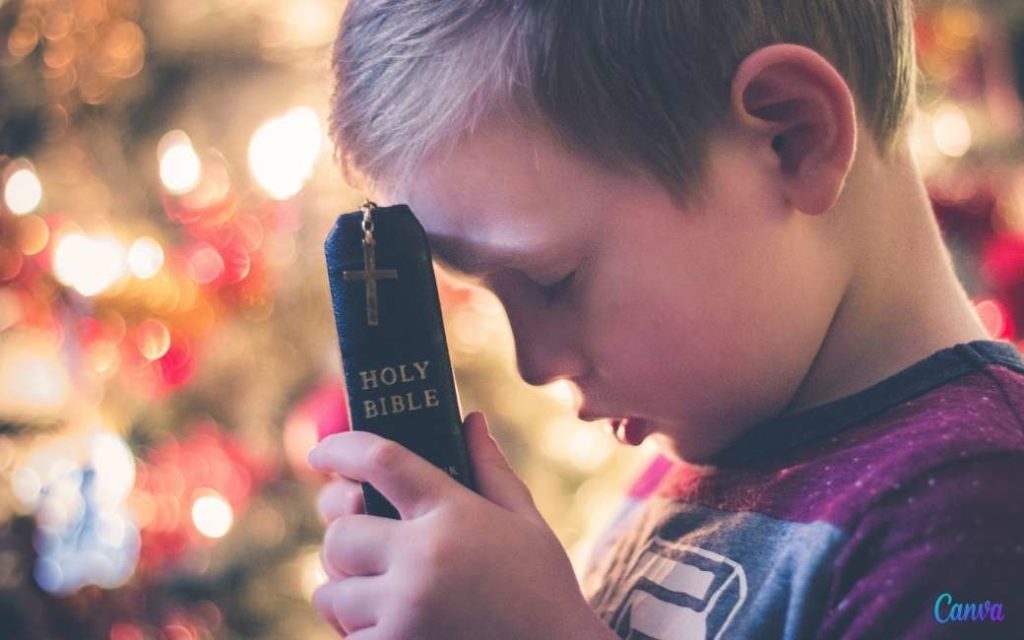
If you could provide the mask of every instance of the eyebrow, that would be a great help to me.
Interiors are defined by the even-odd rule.
[[[446,238],[428,237],[433,259],[446,270],[461,278],[480,283],[491,265],[502,265],[519,269],[530,263],[542,263],[550,260],[561,252],[555,245],[546,245],[541,248],[531,247],[522,247],[520,251],[490,249],[484,246],[469,248],[458,239]]]

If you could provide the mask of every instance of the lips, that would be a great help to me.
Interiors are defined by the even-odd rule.
[[[651,426],[647,420],[634,416],[629,416],[625,418],[608,418],[596,411],[592,407],[578,406],[578,419],[589,422],[604,420],[605,429],[622,444],[638,447],[651,432]],[[581,397],[586,394],[581,393]]]
[[[650,426],[648,422],[641,418],[631,416],[631,417],[612,420],[610,424],[613,435],[622,443],[631,446],[639,446],[650,433]]]

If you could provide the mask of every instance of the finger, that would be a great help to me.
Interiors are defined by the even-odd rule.
[[[340,516],[365,513],[365,506],[361,484],[344,478],[340,478],[330,481],[319,490],[317,501],[317,509],[323,523],[326,524]]]
[[[370,576],[382,574],[387,570],[389,563],[389,550],[392,548],[398,522],[388,518],[364,515],[351,515],[336,519],[328,526],[324,536],[323,553],[326,569],[330,568],[342,575],[351,576]]]
[[[309,461],[312,468],[324,471],[333,471],[351,480],[369,482],[394,505],[403,519],[415,518],[431,510],[438,502],[445,491],[464,489],[461,485],[431,463],[394,441],[366,431],[355,431],[334,434],[324,439],[310,452]]]
[[[328,561],[325,554],[326,545],[321,545],[319,555],[321,565],[328,577],[333,580],[341,580],[347,577],[347,575],[333,567]]]
[[[485,415],[479,411],[473,411],[464,422],[466,443],[470,456],[479,493],[491,501],[509,510],[529,517],[542,523],[543,519],[526,484],[515,472],[497,442],[491,434]]]
[[[387,595],[382,592],[384,581],[378,578],[360,577],[352,577],[341,581],[330,581],[317,588],[312,599],[315,607],[320,615],[347,634],[375,625],[378,619],[377,608]]]
[[[333,610],[333,605],[329,596],[329,592],[324,590],[325,586],[331,583],[324,583],[318,587],[313,593],[311,599],[312,604],[318,615],[334,629],[341,636],[347,637],[347,632],[335,616]]]

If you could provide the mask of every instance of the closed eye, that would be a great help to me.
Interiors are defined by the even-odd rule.
[[[555,283],[548,285],[540,285],[541,291],[546,297],[550,299],[556,296],[570,286],[574,279],[577,271],[573,271],[564,278]]]

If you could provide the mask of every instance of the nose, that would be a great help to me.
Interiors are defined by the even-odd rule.
[[[503,305],[510,323],[514,340],[518,373],[525,382],[534,386],[542,386],[561,379],[582,377],[585,372],[585,362],[579,350],[581,336],[576,321],[570,316],[571,312],[568,308],[550,302],[537,292],[535,286],[520,283],[494,289]]]

